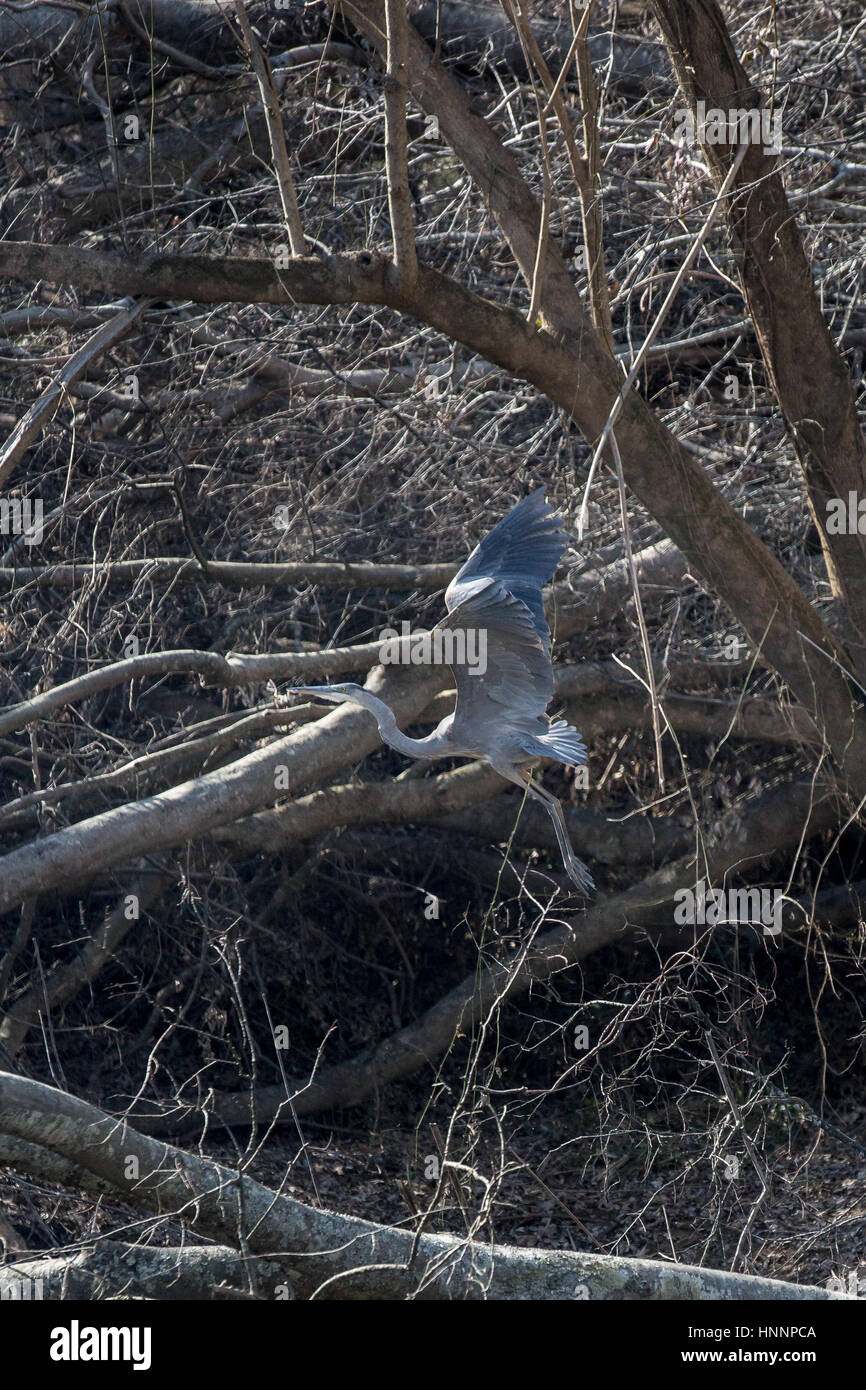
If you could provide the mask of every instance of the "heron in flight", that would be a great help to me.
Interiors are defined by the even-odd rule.
[[[542,586],[551,578],[563,554],[567,538],[560,517],[550,508],[542,486],[524,498],[481,540],[447,588],[445,595],[446,616],[436,628],[462,634],[468,651],[470,633],[477,650],[486,648],[486,670],[474,673],[466,664],[451,664],[457,690],[456,708],[426,737],[415,739],[400,732],[391,708],[365,688],[353,683],[296,687],[291,691],[335,703],[351,702],[367,709],[375,718],[384,743],[411,758],[429,760],[447,757],[483,758],[496,771],[545,807],[552,820],[566,871],[577,888],[587,897],[595,888],[590,873],[572,849],[560,801],[533,780],[528,767],[541,757],[567,765],[583,765],[587,750],[577,731],[562,719],[552,719],[545,713],[554,693],[550,631],[543,611]]]

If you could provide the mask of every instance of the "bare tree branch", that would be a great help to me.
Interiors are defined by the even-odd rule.
[[[405,0],[385,0],[387,52],[387,69],[384,81],[386,136],[386,165],[389,207],[393,241],[394,265],[398,284],[412,286],[417,276],[417,260],[408,169],[406,113],[408,91],[407,76],[408,44],[408,27]]]
[[[242,0],[235,0],[235,9],[258,83],[270,141],[274,172],[276,177],[291,256],[304,256],[306,247],[286,142],[279,100],[274,84],[269,62],[254,32]]]
[[[27,410],[0,451],[0,486],[4,483],[40,431],[53,417],[60,405],[68,388],[101,356],[125,336],[131,327],[148,307],[151,300],[144,298],[135,303],[130,303],[106,323],[99,327],[87,342],[72,355],[64,367],[38,401]]]

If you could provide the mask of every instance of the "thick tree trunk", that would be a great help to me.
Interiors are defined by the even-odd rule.
[[[775,156],[765,155],[763,143],[752,143],[734,183],[738,193],[727,205],[730,234],[743,289],[769,378],[779,403],[803,471],[810,508],[821,538],[833,592],[845,599],[851,621],[861,640],[866,639],[866,535],[827,535],[827,503],[830,498],[847,499],[850,491],[866,497],[866,443],[859,425],[851,380],[822,313],[796,221],[788,203]],[[727,112],[758,107],[762,99],[740,64],[717,0],[653,0],[652,8],[660,23],[685,99]],[[731,146],[705,143],[703,152],[718,186],[730,166]],[[858,667],[866,670],[866,652],[858,651]]]

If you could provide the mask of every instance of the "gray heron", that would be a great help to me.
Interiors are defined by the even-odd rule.
[[[449,757],[482,758],[502,776],[545,807],[552,820],[567,874],[586,897],[595,888],[589,870],[573,852],[559,799],[533,781],[528,768],[540,757],[576,767],[586,762],[586,748],[577,731],[563,719],[552,719],[545,713],[554,693],[550,630],[543,611],[542,587],[552,576],[564,551],[567,537],[560,518],[546,500],[544,486],[523,498],[478,544],[445,591],[446,616],[432,631],[456,633],[475,639],[476,651],[483,636],[487,665],[483,673],[450,661],[457,689],[456,708],[426,737],[415,739],[400,732],[390,706],[363,687],[354,683],[295,687],[290,691],[334,703],[352,702],[372,713],[384,743],[410,758],[428,760]]]

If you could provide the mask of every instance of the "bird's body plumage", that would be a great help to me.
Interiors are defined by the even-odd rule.
[[[555,741],[547,743],[552,723],[545,712],[554,694],[550,632],[543,607],[542,588],[556,570],[568,540],[559,519],[545,499],[543,487],[521,500],[482,540],[445,591],[448,616],[440,626],[479,629],[486,634],[486,670],[482,679],[465,666],[453,667],[457,689],[457,703],[452,719],[452,732],[457,743],[474,736],[479,727],[485,728],[485,756],[493,764],[492,751],[502,760],[516,765],[539,756],[554,756],[558,761],[584,762],[585,750],[574,730],[573,758],[564,756],[566,745],[562,731],[570,727],[559,721]]]
[[[542,589],[557,568],[567,541],[560,519],[547,502],[543,487],[525,497],[480,541],[444,593],[447,615],[437,628],[476,633],[476,641],[483,633],[486,664],[483,672],[462,664],[451,665],[457,689],[456,707],[427,738],[411,739],[399,731],[390,708],[360,686],[302,687],[301,691],[336,700],[348,699],[365,706],[376,716],[383,741],[414,758],[483,757],[498,772],[545,806],[553,821],[564,862],[571,879],[585,894],[593,889],[591,875],[572,851],[559,801],[531,780],[525,768],[540,757],[573,766],[586,762],[586,749],[576,730],[562,719],[552,721],[545,711],[554,694],[550,632],[544,612]]]

